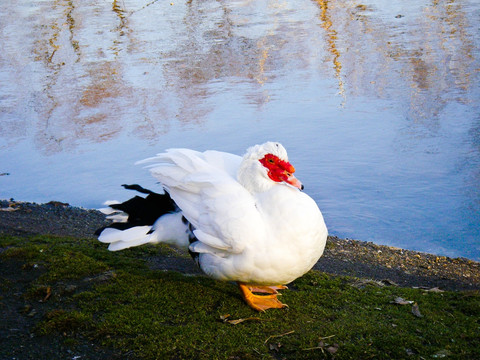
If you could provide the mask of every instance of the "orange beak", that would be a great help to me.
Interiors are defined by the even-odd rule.
[[[287,179],[285,182],[301,190],[305,189],[304,188],[303,184],[292,174],[290,174],[286,173]]]

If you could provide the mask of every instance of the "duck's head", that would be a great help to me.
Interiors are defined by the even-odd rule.
[[[277,184],[285,184],[302,190],[303,186],[299,180],[293,175],[295,168],[290,164],[286,150],[280,143],[274,142],[268,142],[263,144],[254,146],[249,148],[244,156],[237,175],[238,181],[251,192],[260,192],[265,191]]]

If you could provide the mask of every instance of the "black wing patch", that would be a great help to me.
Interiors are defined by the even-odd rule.
[[[105,227],[99,229],[94,233],[98,235],[107,227],[123,230],[136,226],[153,225],[158,218],[165,214],[179,211],[178,207],[167,192],[164,194],[159,194],[144,188],[137,184],[131,185],[126,185],[122,185],[125,189],[137,191],[144,194],[148,194],[145,198],[138,196],[136,196],[122,203],[109,205],[111,208],[128,213],[128,219],[126,223],[113,223]]]

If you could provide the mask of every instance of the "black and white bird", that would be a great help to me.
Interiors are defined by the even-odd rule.
[[[246,303],[257,311],[287,306],[277,299],[278,290],[285,289],[286,285],[309,271],[323,254],[327,238],[327,230],[322,214],[314,200],[303,192],[303,185],[294,177],[295,168],[289,163],[286,149],[278,142],[268,142],[248,148],[243,157],[228,153],[210,150],[203,152],[186,149],[171,149],[139,163],[149,164],[150,173],[159,181],[166,193],[160,194],[144,189],[137,185],[123,186],[145,193],[145,198],[138,196],[121,204],[110,203],[106,212],[118,221],[99,231],[99,241],[109,244],[109,249],[114,251],[149,243],[164,243],[187,248],[205,274],[215,279],[237,282]],[[124,213],[124,218],[118,216]]]

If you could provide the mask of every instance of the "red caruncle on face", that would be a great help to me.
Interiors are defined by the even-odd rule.
[[[288,162],[281,159],[275,155],[271,154],[266,154],[263,158],[259,160],[264,167],[268,169],[268,175],[270,179],[276,182],[284,182],[289,184],[302,190],[302,185],[293,175],[295,168]]]

